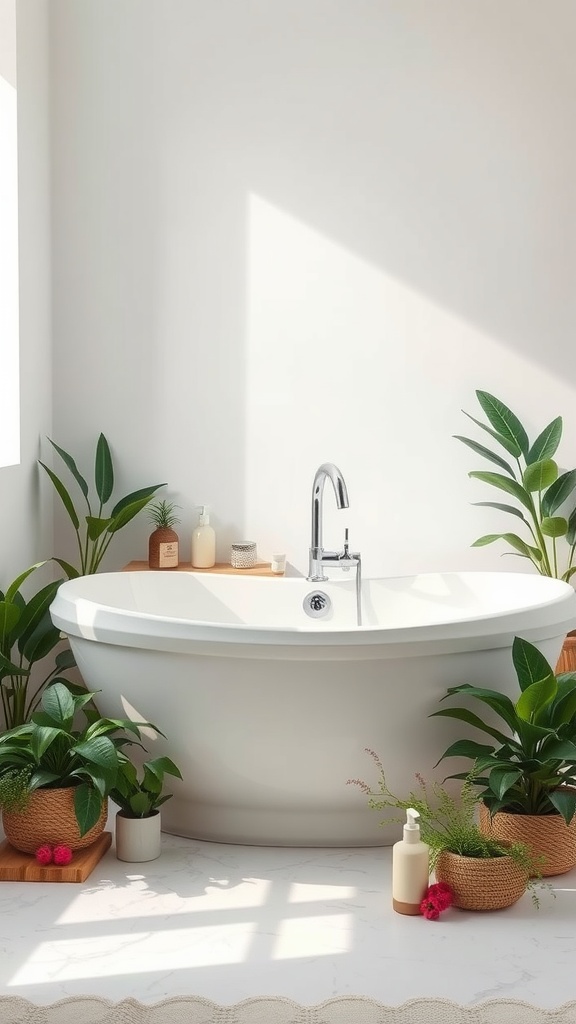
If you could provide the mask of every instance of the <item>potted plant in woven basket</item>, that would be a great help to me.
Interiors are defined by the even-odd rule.
[[[377,810],[392,809],[403,811],[412,808],[418,811],[422,841],[430,848],[430,868],[435,874],[437,881],[448,884],[453,894],[453,905],[465,910],[496,910],[510,906],[519,900],[530,885],[534,901],[539,903],[529,877],[540,877],[538,866],[525,844],[503,842],[481,831],[476,820],[477,799],[472,779],[465,779],[458,794],[454,795],[438,783],[428,783],[417,773],[417,788],[404,798],[397,797],[389,790],[381,760],[375,752],[367,748],[378,769],[378,783],[375,791],[364,780],[352,779],[348,783],[359,787],[368,798],[370,808]],[[403,816],[388,817],[380,823],[386,825],[393,821],[403,822]]]
[[[62,683],[53,683],[42,694],[40,709],[33,714],[29,722],[0,734],[0,800],[4,832],[10,844],[22,852],[33,853],[43,844],[66,844],[72,850],[83,849],[95,841],[102,832],[106,823],[109,795],[116,783],[120,768],[128,759],[124,751],[125,745],[140,740],[140,726],[156,728],[149,723],[103,718],[95,709],[87,707],[95,693],[74,694]],[[82,715],[85,721],[79,726],[74,723]]]
[[[527,559],[540,574],[570,581],[576,571],[576,469],[560,472],[555,456],[562,437],[563,422],[560,416],[549,423],[532,443],[520,419],[499,399],[485,391],[477,390],[475,394],[488,423],[484,423],[467,413],[463,413],[494,440],[501,451],[494,451],[473,439],[459,435],[454,436],[500,471],[471,471],[468,476],[487,484],[506,495],[506,502],[492,501],[474,502],[477,506],[489,507],[514,518],[514,528],[522,531],[523,537],[514,532],[491,533],[478,538],[471,546],[480,547],[504,540],[515,556]],[[562,672],[576,669],[576,628],[567,635],[556,670]]]
[[[576,672],[556,675],[544,656],[526,640],[516,637],[513,643],[512,655],[519,686],[518,698],[515,703],[496,689],[463,684],[449,688],[444,698],[463,697],[465,702],[435,711],[431,717],[442,716],[456,719],[489,736],[492,742],[488,744],[464,738],[450,745],[439,760],[456,757],[472,760],[472,771],[481,802],[480,824],[484,832],[501,840],[524,842],[537,857],[542,857],[541,875],[549,876],[563,873],[576,865]],[[490,709],[488,721],[470,709],[470,703]],[[467,773],[456,773],[449,778],[463,779]],[[497,728],[499,718],[503,725]]]
[[[173,794],[163,793],[165,773],[181,779],[181,772],[169,757],[157,757],[145,762],[141,768],[141,778],[136,766],[127,760],[120,766],[115,785],[110,794],[111,799],[120,808],[116,815],[115,834],[117,859],[133,863],[150,861],[161,855],[161,821],[160,808]]]

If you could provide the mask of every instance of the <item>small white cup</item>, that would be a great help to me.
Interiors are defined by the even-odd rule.
[[[272,573],[279,574],[284,574],[286,567],[286,553],[276,553],[272,554],[271,567]]]

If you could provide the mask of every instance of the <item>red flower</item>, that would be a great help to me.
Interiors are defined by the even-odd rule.
[[[60,866],[64,866],[70,863],[72,859],[72,851],[68,845],[61,844],[54,847],[53,855],[54,863]]]
[[[37,849],[35,855],[37,861],[40,865],[45,866],[52,862],[53,855],[52,848],[48,844],[44,844]]]
[[[453,893],[449,886],[445,883],[440,882],[429,886],[423,899],[420,906],[421,913],[426,919],[433,920],[438,919],[440,913],[452,904],[453,900]]]

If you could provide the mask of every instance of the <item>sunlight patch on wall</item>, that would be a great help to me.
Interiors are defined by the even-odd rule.
[[[15,61],[16,57],[15,0],[0,0],[0,376],[1,388],[0,415],[0,467],[17,464],[20,459],[19,389],[18,230],[17,135],[17,115]]]

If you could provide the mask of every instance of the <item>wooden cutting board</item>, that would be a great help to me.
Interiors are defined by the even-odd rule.
[[[98,839],[87,848],[74,852],[72,860],[67,866],[47,865],[43,866],[38,863],[33,855],[20,852],[13,848],[6,840],[0,844],[0,881],[47,882],[83,882],[90,874],[111,845],[112,837],[111,832],[104,831]]]

